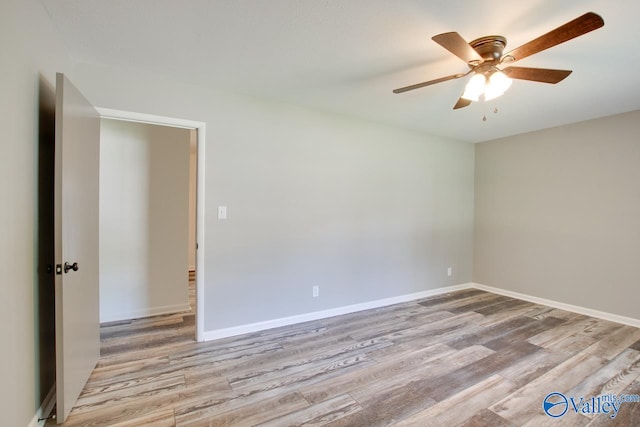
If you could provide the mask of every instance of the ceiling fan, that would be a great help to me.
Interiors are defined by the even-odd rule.
[[[454,106],[453,110],[469,106],[473,101],[493,99],[503,94],[511,84],[511,79],[516,79],[555,84],[566,78],[573,71],[564,70],[509,66],[502,68],[503,64],[509,64],[555,46],[604,26],[603,18],[593,12],[589,12],[503,55],[507,42],[505,37],[497,35],[485,36],[468,42],[456,32],[450,32],[437,35],[431,39],[467,63],[470,70],[464,73],[455,74],[393,90],[397,94],[443,82],[460,78],[473,74],[466,86],[463,94]]]

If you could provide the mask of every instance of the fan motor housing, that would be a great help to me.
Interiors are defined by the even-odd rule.
[[[497,35],[491,35],[475,39],[468,44],[486,61],[499,61],[502,56],[504,48],[506,47],[507,41],[505,37]]]

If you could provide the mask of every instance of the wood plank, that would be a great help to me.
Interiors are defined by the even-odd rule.
[[[169,315],[163,315],[150,318],[136,319],[117,323],[114,325],[101,325],[101,340],[104,344],[123,337],[131,337],[141,335],[157,334],[164,331],[194,326],[194,320],[193,316],[186,316],[183,314],[171,314]]]
[[[112,424],[111,427],[175,427],[175,420],[173,408],[166,408],[168,409],[163,409],[132,419]]]
[[[439,343],[417,347],[412,342],[404,342],[368,352],[367,355],[378,363],[378,366],[382,366],[386,363],[400,362],[406,357],[411,357],[419,353],[424,353],[425,359],[443,358],[446,354],[450,354],[458,350],[456,350],[443,344]]]
[[[581,319],[585,317],[584,315],[555,308],[539,305],[538,308],[532,309],[526,316],[531,317],[537,320],[541,320],[545,318],[550,316],[564,319],[568,320],[572,320],[577,318]]]
[[[177,389],[185,387],[184,376],[181,374],[168,376],[160,376],[151,380],[138,383],[127,387],[108,389],[98,393],[91,393],[85,394],[78,399],[72,410],[73,414],[88,412],[105,405],[114,405],[137,400],[146,397],[167,394],[172,392]]]
[[[455,313],[459,313],[471,311],[475,311],[483,309],[511,300],[510,298],[499,295],[492,294],[490,297],[482,301],[478,300],[467,304],[449,308],[448,311]]]
[[[191,366],[203,363],[219,363],[233,361],[243,360],[247,361],[253,357],[258,357],[267,354],[273,354],[283,349],[278,342],[268,342],[254,345],[241,346],[230,349],[226,348],[220,349],[208,349],[208,351],[186,352],[175,353],[170,356],[170,364],[184,366]]]
[[[341,419],[361,411],[362,407],[348,394],[343,394],[319,403],[264,423],[258,425],[264,427],[299,426],[323,426]]]
[[[232,395],[225,378],[215,378],[206,384],[176,389],[169,393],[163,394],[155,394],[114,404],[113,403],[97,406],[91,411],[73,414],[65,422],[65,427],[71,426],[96,427],[107,426],[144,417],[163,409],[176,408],[180,405],[190,405],[206,396],[214,395],[218,400],[229,399]]]
[[[407,342],[414,342],[417,338],[425,345],[429,345],[451,341],[460,336],[461,332],[468,334],[479,331],[479,327],[475,326],[474,322],[481,316],[476,313],[470,312],[445,318],[441,320],[427,323],[405,325],[404,329],[400,328],[380,336],[389,340],[397,345]]]
[[[511,299],[507,299],[506,301],[488,306],[479,309],[473,310],[477,313],[487,316],[494,314],[500,313],[504,313],[506,311],[510,311],[527,309],[531,309],[534,304],[523,300]]]
[[[493,427],[516,427],[516,425],[507,421],[490,410],[485,408],[477,412],[470,418],[466,421],[460,424],[458,427],[486,427],[488,426]]]
[[[547,317],[547,318],[519,328],[515,328],[505,333],[500,336],[488,341],[483,344],[487,347],[497,351],[510,347],[512,343],[525,341],[532,336],[549,329],[561,325],[567,321],[554,317]]]
[[[437,425],[448,426],[461,424],[471,417],[474,413],[492,405],[503,396],[513,391],[516,387],[514,384],[498,375],[493,375],[483,380],[474,384],[438,403],[399,422],[395,426]],[[459,409],[464,407],[464,411]]]
[[[471,385],[481,381],[494,374],[505,367],[526,356],[539,350],[539,348],[528,343],[522,342],[515,345],[508,349],[493,353],[452,372],[441,374],[435,377],[420,379],[411,383],[410,386],[418,394],[431,396],[438,401],[443,400],[463,390]]]
[[[394,372],[393,375],[388,375],[378,379],[373,386],[365,382],[356,386],[348,388],[350,394],[363,406],[370,407],[380,400],[381,395],[403,394],[403,388],[410,395],[414,394],[421,385],[430,388],[434,388],[445,383],[455,376],[454,372],[470,372],[473,364],[494,355],[493,351],[481,346],[473,346],[454,353],[445,359],[432,360],[409,371]],[[430,396],[429,392],[425,390],[419,390],[420,396]],[[445,387],[449,392],[449,383]],[[442,397],[433,395],[433,399]]]
[[[205,410],[200,409],[194,411],[176,410],[176,427],[189,427],[205,425],[222,426],[252,426],[280,417],[308,406],[308,402],[297,392],[290,392],[285,394],[277,394],[270,398],[261,399],[234,409],[219,413],[210,411],[210,407]]]
[[[596,396],[612,394],[618,395],[640,377],[640,351],[631,349],[627,349],[601,368],[590,375],[583,381],[575,386],[567,392],[567,396]]]
[[[545,349],[541,349],[540,351],[530,354],[498,371],[498,374],[510,380],[520,388],[543,375],[569,358],[570,356],[562,352],[555,352]]]
[[[183,333],[181,340],[179,336],[173,337],[173,340],[167,340],[158,345],[147,346],[140,348],[132,346],[127,346],[126,342],[119,348],[118,352],[112,352],[109,354],[102,354],[97,366],[102,367],[117,365],[133,361],[140,361],[158,356],[159,352],[168,350],[175,351],[179,349],[187,349],[193,345],[194,339],[185,337]]]
[[[156,374],[161,367],[169,365],[169,357],[165,355],[143,359],[123,362],[118,364],[108,365],[98,365],[92,373],[89,379],[89,383],[93,386],[131,379],[137,378],[143,371],[151,370]]]
[[[559,353],[562,353],[570,355],[574,355],[582,351],[598,341],[598,340],[587,335],[575,333],[547,346],[549,350]]]
[[[547,394],[555,391],[563,393],[582,381],[593,372],[599,369],[607,363],[605,359],[584,351],[558,365],[543,375],[528,383],[489,408],[498,415],[505,419],[518,425],[522,425],[532,417],[540,414],[542,402]]]
[[[179,372],[171,372],[167,373],[161,373],[149,376],[139,376],[129,380],[111,382],[103,385],[92,382],[84,388],[80,398],[87,402],[94,401],[96,396],[102,398],[109,393],[121,395],[132,394],[136,394],[131,392],[139,386],[158,385],[163,382],[172,383],[173,381],[183,384],[185,383],[184,374]]]
[[[356,426],[377,427],[384,427],[392,425],[411,415],[421,409],[425,409],[436,403],[434,400],[426,396],[420,396],[400,394],[393,394],[381,393],[375,403],[357,412],[341,418],[328,424],[332,427],[352,427]]]
[[[297,372],[304,372],[308,374],[316,364],[329,364],[349,358],[360,356],[366,357],[365,352],[381,348],[387,347],[392,344],[386,340],[376,339],[372,339],[345,346],[335,347],[329,351],[313,354],[307,353],[303,355],[297,354],[295,358],[278,358],[271,364],[264,364],[258,369],[249,369],[243,372],[235,372],[231,375],[228,375],[229,385],[235,390],[253,386],[286,376],[290,376]]]
[[[460,333],[444,342],[445,344],[457,349],[461,349],[471,345],[481,345],[485,342],[495,339],[515,329],[534,324],[536,320],[523,316],[519,316],[485,327],[479,328],[470,328],[460,331]]]
[[[370,327],[364,328],[358,331],[351,331],[350,336],[357,340],[371,339],[378,337],[383,337],[407,330],[409,323],[404,319],[400,317],[393,317],[385,322],[370,325]],[[434,313],[429,313],[427,317],[422,319],[423,322],[428,323],[434,323],[443,320],[447,320],[452,316],[451,313],[443,312],[438,312]]]
[[[489,314],[483,314],[477,311],[478,314],[482,314],[483,318],[479,320],[477,324],[480,326],[491,326],[491,325],[503,322],[512,318],[521,317],[533,318],[530,313],[539,313],[545,307],[534,304],[528,305],[521,305]],[[542,319],[533,319],[537,321]]]
[[[588,424],[588,427],[601,427],[614,425],[621,426],[638,426],[640,418],[640,403],[622,403],[619,412],[613,421],[610,417],[604,416],[600,416],[594,417],[592,421]],[[623,394],[634,395],[640,395],[640,381],[636,381],[622,391]]]
[[[433,369],[434,365],[427,364],[455,351],[450,348],[439,344],[422,349],[413,349],[401,355],[396,354],[395,359],[376,364],[367,370],[367,375],[363,375],[361,371],[356,371],[299,388],[309,402],[314,403],[334,397],[353,390],[370,388],[377,389],[383,385],[383,381],[392,378],[398,380],[405,374],[409,376],[414,374],[416,370]],[[477,352],[477,357],[486,354]]]
[[[602,357],[611,360],[631,345],[633,345],[640,337],[640,329],[629,326],[624,326],[605,336],[587,348],[588,352],[593,355]]]
[[[588,337],[592,337],[594,340],[598,340],[617,329],[621,328],[622,325],[593,318],[589,318],[585,316],[585,318],[566,322],[557,327],[546,330],[528,339],[530,343],[547,348],[561,341],[570,336],[577,335]]]
[[[330,336],[298,346],[283,348],[274,353],[268,352],[253,355],[249,358],[228,359],[218,363],[212,363],[208,361],[199,364],[199,369],[184,373],[187,383],[205,380],[211,375],[218,375],[239,377],[249,376],[251,372],[275,370],[289,364],[299,363],[306,358],[320,357],[338,351],[345,351],[345,349],[369,346],[373,349],[386,347],[393,344],[383,340],[371,340],[364,343],[359,343],[352,339],[345,339],[341,337],[333,341]]]
[[[235,388],[246,392],[257,393],[282,387],[294,385],[298,387],[316,383],[337,376],[343,375],[350,371],[365,368],[363,367],[374,365],[374,361],[363,354],[356,354],[336,359],[324,361],[322,364],[307,367],[303,366],[291,369],[280,375],[270,375],[242,385]]]

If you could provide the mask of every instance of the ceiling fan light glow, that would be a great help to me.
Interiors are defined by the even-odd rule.
[[[484,74],[476,73],[469,81],[465,87],[465,90],[462,96],[462,98],[472,101],[478,101],[480,96],[485,91],[485,87],[487,83],[487,80]]]
[[[512,84],[512,80],[508,77],[501,71],[495,71],[490,77],[487,81],[487,83],[484,89],[484,100],[490,100],[496,98],[502,95]]]

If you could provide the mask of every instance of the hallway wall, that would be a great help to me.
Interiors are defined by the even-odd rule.
[[[186,129],[117,120],[103,119],[101,128],[100,197],[100,322],[128,319],[189,309],[188,302],[189,176],[190,130]]]

